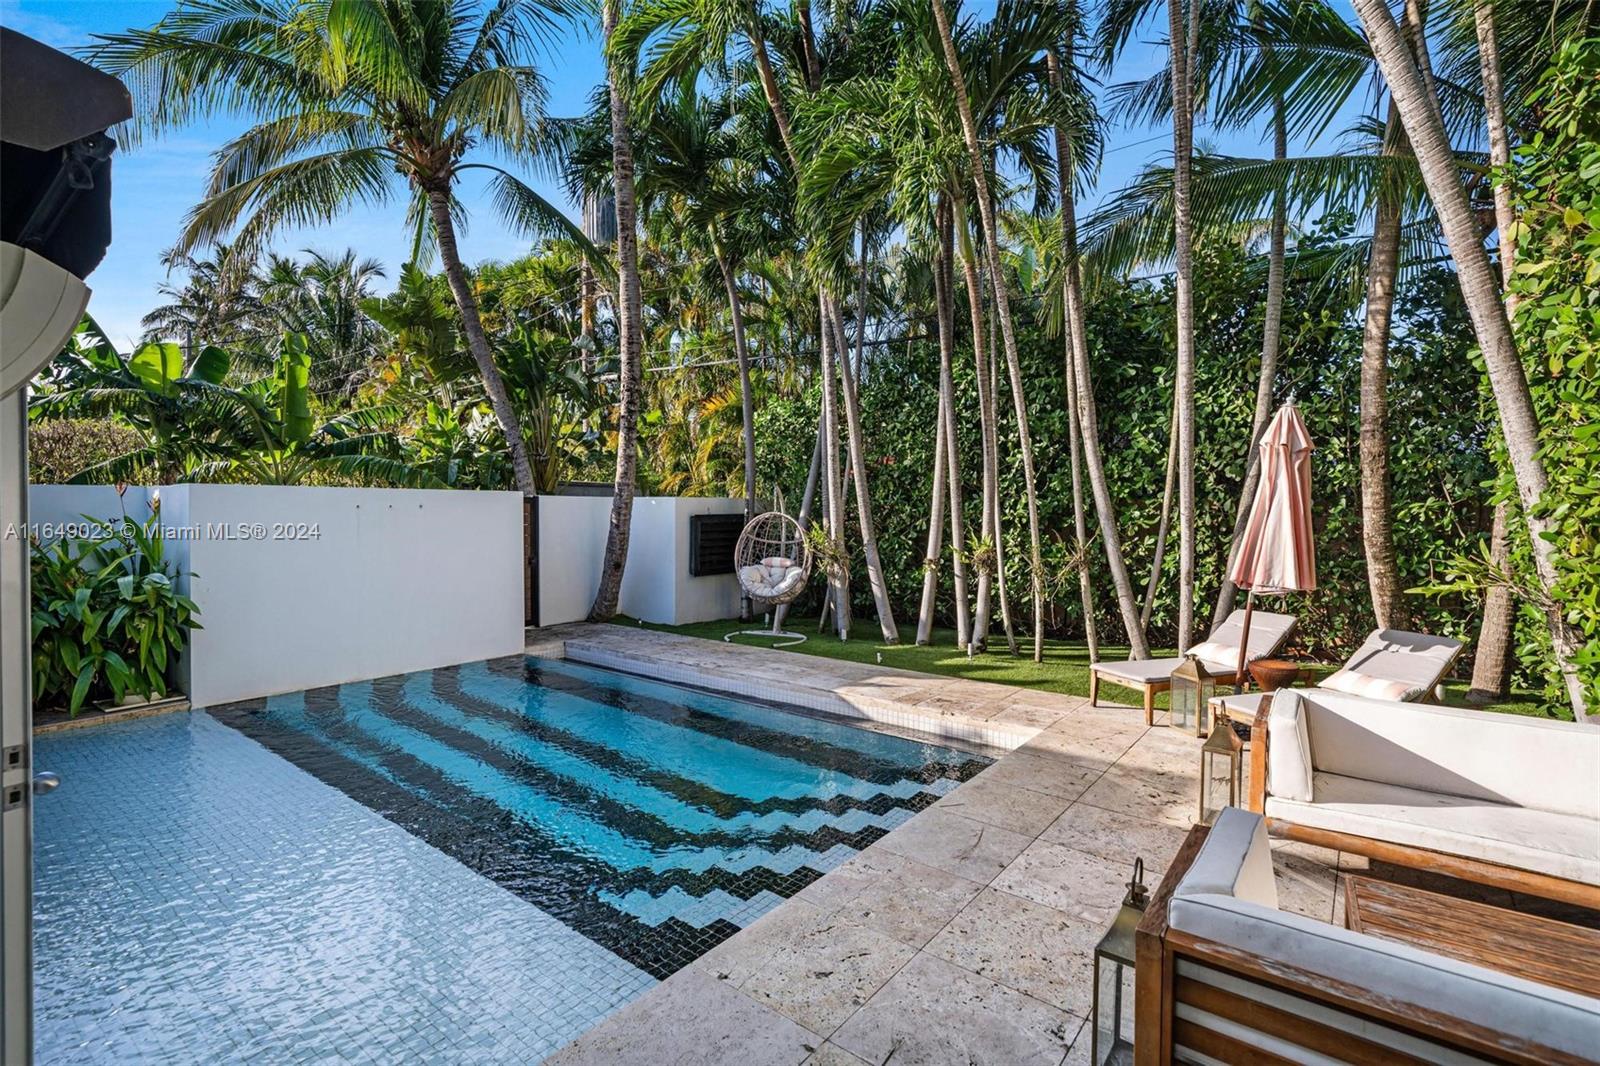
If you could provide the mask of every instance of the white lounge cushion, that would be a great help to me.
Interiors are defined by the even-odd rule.
[[[1585,725],[1477,710],[1374,700],[1317,689],[1290,689],[1274,694],[1273,724],[1290,704],[1298,703],[1309,735],[1309,748],[1317,771],[1499,803],[1505,803],[1600,819],[1600,731]]]
[[[1224,707],[1234,720],[1246,725],[1252,722],[1258,710],[1265,694],[1259,691],[1241,693],[1229,693],[1212,697],[1213,706]]]
[[[1172,897],[1168,912],[1171,928],[1287,964],[1381,995],[1398,1005],[1409,1004],[1473,1021],[1482,1026],[1587,1060],[1600,1045],[1600,1000],[1510,976],[1393,941],[1367,935],[1221,893]]]
[[[1093,669],[1106,676],[1138,685],[1154,682],[1164,682],[1168,680],[1172,672],[1184,661],[1180,658],[1153,659],[1099,662],[1093,664]]]
[[[1243,610],[1236,610],[1214,630],[1208,640],[1191,648],[1189,653],[1199,659],[1212,674],[1232,679],[1237,668],[1238,651],[1243,632]],[[1137,686],[1168,681],[1173,671],[1185,660],[1181,657],[1157,659],[1095,662],[1091,667],[1098,673]],[[1295,616],[1257,611],[1252,616],[1249,644],[1251,660],[1272,654],[1286,640],[1296,621]]]
[[[1237,669],[1238,648],[1237,644],[1230,645],[1211,640],[1192,645],[1187,654],[1206,662],[1228,663],[1230,672]]]
[[[1377,629],[1367,636],[1363,643],[1348,659],[1342,669],[1320,683],[1321,687],[1377,698],[1404,700],[1416,699],[1429,693],[1438,685],[1461,650],[1462,643],[1454,639],[1392,629]]]
[[[1281,690],[1275,694],[1268,713],[1267,781],[1270,795],[1307,803],[1313,799],[1313,779],[1315,771],[1310,731],[1307,724],[1307,702],[1295,696],[1295,690]]]
[[[1281,797],[1276,791],[1267,801],[1266,815],[1298,824],[1473,858],[1586,883],[1600,883],[1600,822],[1582,816],[1489,802],[1479,798],[1425,791],[1322,772],[1314,774],[1311,802]]]
[[[1274,908],[1278,905],[1269,839],[1264,817],[1232,806],[1221,811],[1186,873],[1174,890],[1174,897],[1220,893]]]
[[[1319,687],[1366,697],[1394,701],[1407,701],[1415,699],[1426,692],[1426,688],[1402,681],[1385,679],[1341,668],[1318,683]]]
[[[1283,644],[1295,627],[1296,619],[1293,615],[1257,610],[1252,613],[1249,637],[1249,660],[1270,656]],[[1206,643],[1227,648],[1229,653],[1225,658],[1231,671],[1236,667],[1238,650],[1243,636],[1244,610],[1237,609],[1208,635]]]

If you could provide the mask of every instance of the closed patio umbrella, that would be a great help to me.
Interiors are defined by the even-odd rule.
[[[1260,440],[1260,482],[1229,576],[1236,586],[1248,591],[1236,682],[1238,689],[1244,684],[1250,623],[1255,593],[1282,594],[1315,590],[1316,582],[1310,487],[1312,442],[1297,408],[1292,401],[1279,409]]]

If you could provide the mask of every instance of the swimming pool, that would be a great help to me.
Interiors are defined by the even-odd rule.
[[[983,756],[567,662],[515,657],[40,737],[37,763],[60,773],[66,785],[38,807],[36,921],[38,1051],[41,1062],[394,1061],[535,1061],[753,920],[988,765]]]

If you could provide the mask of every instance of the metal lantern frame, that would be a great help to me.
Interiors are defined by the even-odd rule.
[[[1218,716],[1214,727],[1201,750],[1197,822],[1210,826],[1225,806],[1238,806],[1242,784],[1242,762],[1243,742],[1226,716]],[[1216,801],[1221,798],[1213,793],[1213,786],[1222,779],[1211,771],[1220,762],[1226,765],[1227,794],[1225,803]]]
[[[1093,958],[1093,980],[1090,1024],[1091,1030],[1091,1063],[1095,1066],[1130,1064],[1134,1061],[1133,1032],[1124,1025],[1124,990],[1132,988],[1135,969],[1135,932],[1148,903],[1148,892],[1143,881],[1143,859],[1135,859],[1132,877],[1127,884],[1128,891],[1117,914],[1095,947]]]
[[[1171,672],[1169,683],[1170,722],[1173,727],[1192,732],[1197,738],[1207,735],[1209,721],[1209,702],[1216,692],[1216,678],[1197,657],[1187,656],[1181,664]]]

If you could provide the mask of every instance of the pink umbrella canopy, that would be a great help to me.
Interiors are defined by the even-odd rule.
[[[1310,473],[1313,445],[1297,408],[1290,402],[1279,409],[1260,440],[1260,484],[1229,575],[1236,586],[1255,593],[1272,594],[1310,591],[1316,588]]]

